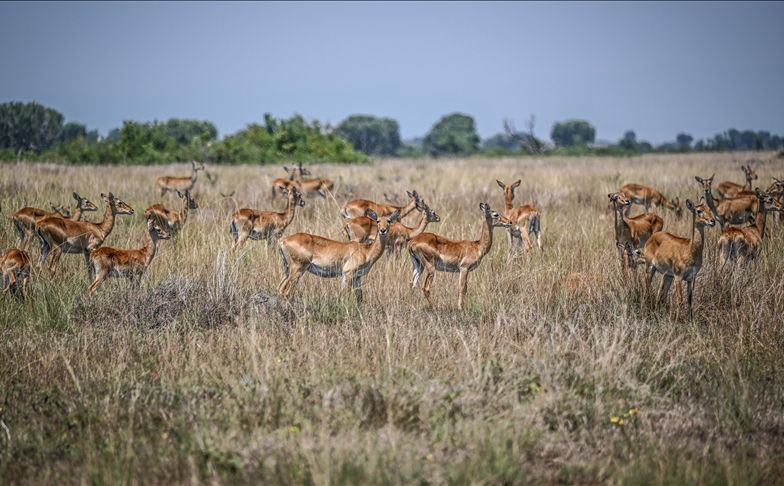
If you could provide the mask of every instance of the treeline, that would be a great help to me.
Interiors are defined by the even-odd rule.
[[[535,135],[535,118],[530,117],[524,130],[517,130],[511,121],[503,120],[503,131],[482,141],[477,132],[474,119],[469,115],[458,113],[446,115],[436,121],[424,137],[406,142],[401,139],[399,124],[393,119],[368,115],[352,115],[333,128],[297,115],[287,119],[277,119],[266,113],[260,123],[252,123],[242,130],[219,139],[216,127],[209,121],[182,119],[149,122],[127,121],[104,136],[80,123],[65,120],[61,113],[36,103],[0,103],[0,161],[38,160],[82,164],[143,164],[166,163],[196,159],[221,164],[247,163],[266,164],[284,161],[352,163],[366,162],[371,157],[460,157],[476,155],[499,156],[529,154],[548,155],[630,155],[657,152],[784,150],[784,137],[767,132],[731,129],[707,139],[696,140],[686,132],[677,134],[674,141],[656,145],[638,139],[634,131],[627,131],[618,142],[596,143],[596,128],[586,120],[566,120],[552,125],[549,142]]]

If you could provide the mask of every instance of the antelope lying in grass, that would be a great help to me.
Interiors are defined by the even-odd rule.
[[[197,180],[197,173],[206,169],[202,163],[197,165],[195,161],[191,161],[191,176],[187,177],[161,176],[157,180],[157,184],[160,189],[160,195],[163,196],[168,190],[173,192],[178,190],[181,192],[192,190]]]
[[[13,248],[6,251],[0,258],[0,276],[2,279],[3,292],[10,292],[14,295],[20,296],[19,291],[19,285],[21,282],[21,298],[24,299],[28,297],[28,291],[29,277],[31,268],[29,255],[23,250]]]
[[[646,213],[630,218],[626,217],[625,213],[632,203],[620,193],[607,194],[612,203],[614,208],[615,224],[614,223],[616,242],[621,250],[621,260],[623,269],[630,269],[627,263],[629,259],[623,257],[624,246],[628,241],[633,249],[639,249],[643,247],[647,241],[653,234],[662,230],[663,226],[663,219],[659,216],[653,213]]]
[[[646,212],[650,212],[651,205],[655,208],[663,206],[671,210],[675,213],[677,219],[681,219],[683,212],[678,196],[671,202],[657,190],[649,186],[633,183],[622,185],[618,192],[633,204],[638,204],[644,206]],[[631,205],[626,208],[626,215],[630,215]]]
[[[440,222],[440,217],[428,206],[424,200],[420,200],[415,207],[421,214],[421,218],[418,224],[414,227],[405,226],[402,222],[398,221],[390,226],[387,238],[387,246],[390,250],[394,249],[397,255],[405,247],[408,241],[417,236],[423,233],[429,223],[435,223]],[[366,216],[353,218],[348,221],[344,228],[349,240],[367,244],[372,242],[377,236],[377,225],[372,219]]]
[[[514,195],[514,190],[522,183],[519,179],[510,186],[499,180],[495,180],[504,193],[504,217],[511,221],[515,230],[508,233],[509,249],[510,256],[513,252],[515,247],[519,248],[524,251],[533,247],[530,236],[535,235],[539,250],[543,252],[541,237],[541,228],[540,213],[533,205],[525,205],[518,207],[514,207],[513,203]]]
[[[756,171],[752,169],[750,165],[745,166],[741,165],[741,168],[744,173],[746,181],[745,185],[738,184],[730,181],[725,181],[719,184],[717,188],[717,191],[722,199],[727,198],[734,198],[744,193],[753,195],[752,191],[752,181],[758,179]]]
[[[679,305],[682,299],[681,282],[686,280],[688,292],[688,307],[689,317],[692,318],[692,298],[695,279],[702,266],[702,258],[704,246],[704,232],[705,226],[713,227],[716,223],[713,213],[703,199],[695,206],[690,200],[686,200],[686,207],[693,214],[692,239],[681,238],[666,232],[658,232],[652,235],[643,248],[643,254],[648,270],[647,285],[650,289],[655,272],[661,273],[663,277],[659,300],[663,302],[666,298],[673,280],[677,277],[676,290],[676,298]]]
[[[712,194],[711,187],[715,174],[708,178],[703,178],[695,175],[695,180],[702,186],[706,202],[718,221],[722,230],[727,224],[737,225],[747,223],[752,216],[757,213],[759,206],[759,200],[753,195],[742,195],[738,197],[722,199],[717,203],[714,199]]]
[[[286,191],[287,197],[287,205],[284,212],[262,211],[250,208],[243,208],[236,211],[232,214],[229,227],[233,240],[232,251],[241,248],[247,239],[256,240],[267,239],[268,246],[281,237],[284,231],[292,221],[297,207],[303,207],[305,203],[298,189],[291,187]]]
[[[371,210],[379,217],[387,216],[399,211],[401,219],[410,213],[414,210],[420,198],[417,191],[407,191],[410,201],[404,206],[400,206],[389,204],[383,204],[364,199],[355,199],[345,204],[342,209],[342,216],[347,219],[364,216],[368,210]]]
[[[115,216],[119,214],[133,215],[135,210],[110,192],[108,195],[101,194],[105,207],[103,220],[98,223],[83,221],[78,222],[58,217],[50,217],[44,218],[37,223],[35,228],[40,244],[43,261],[52,253],[49,268],[52,273],[56,272],[57,264],[62,253],[82,253],[88,268],[88,273],[92,273],[89,263],[89,253],[94,249],[100,246],[113,229],[115,222]]]
[[[474,241],[460,240],[453,240],[431,233],[424,233],[411,239],[408,244],[408,250],[412,260],[413,268],[412,288],[416,288],[423,273],[422,291],[431,307],[434,307],[430,294],[430,288],[436,271],[449,272],[459,272],[458,308],[462,310],[464,306],[468,273],[477,268],[492,246],[493,240],[493,227],[500,227],[508,228],[512,226],[512,222],[491,209],[486,203],[481,203],[480,207],[485,219],[479,239]]]
[[[121,249],[109,247],[102,247],[92,250],[89,255],[89,262],[96,277],[88,289],[88,294],[93,294],[101,283],[108,277],[121,277],[128,278],[134,287],[138,287],[140,280],[155,256],[157,248],[157,241],[170,239],[171,233],[151,218],[146,221],[147,236],[144,246],[138,249]]]
[[[768,212],[780,212],[784,209],[784,205],[772,198],[770,194],[762,192],[756,188],[755,195],[759,203],[757,215],[752,219],[753,225],[740,228],[731,227],[723,230],[719,238],[720,259],[723,267],[727,262],[735,263],[746,268],[750,262],[757,262],[761,250]],[[765,207],[769,203],[771,207]]]
[[[284,296],[288,296],[293,282],[295,285],[306,271],[320,277],[331,278],[342,276],[341,288],[345,288],[346,284],[350,282],[358,304],[362,302],[361,278],[369,273],[375,263],[383,255],[390,225],[399,219],[400,215],[397,211],[388,216],[379,217],[371,209],[367,215],[377,223],[377,238],[369,246],[354,241],[344,242],[331,240],[323,237],[305,233],[298,233],[282,239],[279,244],[283,264],[284,276],[279,285],[278,292]]]
[[[18,237],[17,247],[26,250],[29,243],[35,232],[35,224],[45,217],[54,216],[71,219],[73,221],[80,221],[85,211],[96,211],[97,207],[89,200],[80,196],[74,191],[72,195],[76,202],[76,209],[72,215],[68,209],[61,206],[52,206],[53,212],[49,212],[42,209],[27,207],[21,209],[12,216],[12,220]]]
[[[159,227],[166,227],[173,237],[180,231],[187,220],[190,211],[198,209],[198,205],[191,195],[190,190],[181,191],[177,190],[176,193],[181,201],[181,206],[179,211],[167,208],[162,204],[156,204],[147,208],[144,213],[145,219],[153,218]]]

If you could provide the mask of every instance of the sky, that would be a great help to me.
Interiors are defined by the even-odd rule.
[[[1,2],[0,7],[0,101],[36,101],[64,113],[67,121],[78,121],[105,134],[124,120],[151,121],[178,117],[213,121],[223,137],[261,119],[266,111],[279,118],[298,114],[335,125],[351,114],[369,114],[397,119],[404,139],[423,136],[442,115],[457,112],[473,115],[482,138],[502,131],[505,117],[522,129],[530,115],[536,115],[535,134],[548,139],[554,122],[573,118],[588,119],[597,129],[597,139],[615,141],[631,128],[639,138],[657,143],[673,140],[680,131],[702,139],[733,127],[784,134],[784,3],[658,3],[400,2],[126,3],[27,3]]]

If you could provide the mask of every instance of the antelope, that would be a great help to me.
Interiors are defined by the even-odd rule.
[[[99,224],[86,221],[77,222],[57,217],[47,217],[36,223],[35,229],[39,239],[43,261],[52,252],[49,269],[54,275],[61,253],[82,253],[90,274],[89,257],[89,252],[100,246],[113,229],[116,215],[133,215],[135,210],[111,193],[107,195],[101,194],[105,207],[103,219]]]
[[[187,177],[161,176],[157,180],[157,184],[160,188],[160,196],[162,196],[168,191],[181,191],[192,190],[196,182],[198,170],[199,171],[205,170],[204,164],[197,165],[195,161],[191,160],[192,171],[191,176]]]
[[[745,185],[738,184],[730,181],[725,181],[719,184],[717,188],[717,191],[722,199],[736,197],[744,193],[754,195],[751,191],[752,187],[752,181],[758,179],[756,171],[752,169],[750,165],[745,166],[741,165],[741,168],[744,173],[746,181]]]
[[[12,294],[18,295],[18,283],[21,282],[21,295],[22,299],[26,298],[28,294],[29,277],[31,268],[29,255],[26,251],[14,248],[8,250],[0,256],[0,277],[2,278],[3,292],[11,291]]]
[[[744,195],[739,197],[722,199],[717,204],[712,195],[711,186],[715,174],[708,178],[703,178],[695,175],[695,180],[702,185],[706,202],[719,222],[722,231],[727,224],[737,225],[746,223],[758,211],[759,203],[758,199],[754,196],[750,196]]]
[[[291,187],[295,185],[294,180],[298,170],[301,175],[305,174],[309,175],[310,173],[307,169],[303,169],[300,164],[299,168],[295,167],[291,168],[283,165],[283,169],[288,173],[288,178],[277,178],[272,181],[272,191],[271,198],[274,200],[278,193],[283,194]]]
[[[614,208],[616,242],[621,250],[624,251],[624,245],[629,242],[633,249],[639,249],[643,247],[651,235],[662,230],[663,226],[663,219],[659,216],[653,213],[644,213],[635,217],[629,218],[624,215],[627,208],[631,205],[631,201],[627,199],[620,193],[607,194],[612,203]],[[624,259],[622,254],[622,267],[626,269],[630,268],[625,264],[632,259]]]
[[[660,302],[665,300],[674,278],[678,278],[676,285],[676,296],[679,304],[682,299],[681,282],[686,280],[688,292],[688,311],[690,320],[692,316],[692,298],[695,279],[702,266],[702,258],[704,246],[704,232],[705,226],[713,227],[716,223],[713,212],[703,199],[695,206],[690,200],[686,200],[686,207],[692,214],[692,238],[688,239],[679,237],[667,232],[657,232],[650,237],[643,248],[643,256],[648,267],[647,286],[650,289],[655,272],[661,273],[663,277],[659,298]]]
[[[22,208],[13,215],[12,219],[18,238],[18,242],[17,246],[26,251],[29,242],[33,235],[35,230],[35,224],[40,220],[49,216],[56,216],[70,219],[73,221],[80,221],[85,211],[97,211],[97,207],[89,200],[80,196],[74,191],[72,195],[76,202],[76,209],[72,215],[68,209],[61,206],[52,206],[53,212],[49,212],[41,209],[29,207]]]
[[[402,222],[398,221],[390,226],[387,238],[387,247],[395,250],[397,256],[410,239],[423,233],[429,223],[435,223],[440,222],[440,217],[428,206],[424,200],[417,201],[416,209],[423,214],[422,215],[418,224],[414,227],[405,226]],[[349,240],[367,244],[372,242],[377,237],[377,227],[374,221],[370,218],[366,216],[350,219],[343,228]]]
[[[520,247],[524,251],[533,247],[530,236],[535,234],[539,251],[543,252],[541,236],[540,213],[533,205],[525,205],[518,207],[514,207],[513,203],[514,195],[514,190],[521,184],[521,180],[519,179],[510,186],[499,180],[495,180],[504,193],[504,216],[512,222],[515,230],[508,233],[509,251],[510,256],[513,252],[515,247]],[[524,227],[528,231],[523,231]]]
[[[407,191],[410,201],[404,206],[400,206],[389,204],[382,204],[364,199],[355,199],[346,203],[342,209],[342,214],[345,219],[355,218],[366,215],[367,210],[372,210],[378,217],[387,216],[399,211],[401,219],[410,213],[415,209],[417,202],[421,199],[416,191]]]
[[[755,189],[755,196],[759,202],[759,207],[755,217],[751,219],[752,225],[740,228],[731,227],[722,231],[719,240],[720,258],[723,267],[729,261],[744,267],[750,262],[756,262],[761,251],[762,240],[766,225],[767,213],[772,211],[781,212],[784,207],[780,202],[774,200],[769,193],[762,193],[759,189]],[[766,208],[766,204],[771,204],[771,208]]]
[[[294,183],[297,188],[303,195],[307,196],[316,193],[326,198],[328,192],[332,191],[334,187],[334,183],[332,180],[325,178],[314,178],[306,180],[302,180],[302,175],[310,174],[310,172],[302,168],[302,164],[300,162],[299,165],[298,176],[295,176]]]
[[[256,240],[266,239],[269,245],[282,236],[283,232],[292,221],[295,215],[296,207],[304,207],[305,203],[298,189],[292,187],[285,191],[288,197],[285,212],[262,211],[250,208],[243,208],[236,211],[232,214],[229,227],[233,240],[232,251],[241,248],[247,239]]]
[[[95,275],[95,279],[86,291],[89,295],[93,294],[101,283],[108,277],[124,277],[129,279],[134,287],[138,287],[140,280],[155,256],[158,240],[166,240],[171,238],[171,233],[163,226],[155,222],[154,218],[147,218],[147,237],[143,246],[138,249],[121,249],[110,247],[102,247],[94,249],[89,253],[89,262]]]
[[[474,241],[464,240],[451,240],[439,235],[431,233],[423,233],[411,239],[408,243],[408,249],[413,265],[412,289],[416,288],[423,273],[422,290],[431,308],[434,307],[430,294],[430,288],[436,271],[449,272],[459,272],[458,306],[461,311],[464,306],[468,273],[477,268],[492,246],[493,240],[493,228],[498,227],[510,228],[513,224],[509,219],[492,210],[490,206],[483,202],[479,206],[484,215],[485,223],[482,227],[479,239]]]
[[[173,237],[180,231],[187,220],[190,210],[198,209],[198,205],[194,199],[192,199],[190,189],[183,192],[176,190],[177,195],[181,201],[181,209],[177,211],[167,208],[162,204],[156,204],[147,208],[144,213],[145,219],[154,218],[156,223],[162,227],[167,227]]]
[[[353,241],[341,242],[306,233],[297,233],[280,240],[279,247],[282,259],[284,275],[278,287],[279,294],[288,297],[293,283],[296,284],[306,271],[320,277],[331,278],[342,276],[341,287],[345,288],[346,284],[350,282],[358,304],[362,303],[361,278],[369,273],[375,263],[383,255],[389,229],[400,217],[400,212],[396,211],[387,216],[379,216],[372,210],[368,210],[368,217],[376,221],[378,236],[369,246]]]
[[[682,219],[683,210],[681,206],[679,197],[675,197],[672,202],[670,201],[657,190],[652,187],[634,183],[629,183],[622,186],[618,191],[620,193],[633,204],[638,204],[645,207],[645,212],[650,212],[651,205],[655,208],[663,206],[673,211],[678,219]],[[626,209],[626,215],[628,216],[631,209],[631,204]]]

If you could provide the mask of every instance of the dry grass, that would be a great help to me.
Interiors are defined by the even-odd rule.
[[[241,206],[269,207],[269,182],[283,173],[278,167],[210,167],[219,176],[214,187],[201,178],[195,192],[201,208],[189,219],[177,243],[164,242],[139,291],[124,281],[111,280],[90,300],[83,295],[89,283],[80,256],[64,255],[56,277],[34,268],[31,301],[23,304],[3,295],[0,307],[0,483],[356,483],[593,483],[603,481],[657,483],[778,483],[784,472],[784,327],[784,226],[773,225],[756,274],[729,276],[717,272],[715,245],[719,230],[709,230],[706,263],[696,285],[694,322],[673,307],[655,307],[637,282],[624,281],[620,271],[606,195],[628,181],[649,183],[671,196],[698,198],[699,190],[692,176],[717,173],[716,181],[742,179],[731,155],[693,155],[627,159],[573,158],[380,162],[372,166],[318,166],[313,172],[336,179],[336,200],[309,199],[287,232],[307,231],[343,239],[339,208],[350,196],[382,199],[382,194],[417,189],[443,219],[429,230],[457,238],[476,238],[481,225],[480,201],[500,209],[503,197],[494,180],[523,178],[518,204],[533,200],[542,210],[545,253],[508,260],[506,234],[498,228],[493,250],[470,276],[466,312],[457,312],[457,275],[437,274],[432,290],[438,309],[426,309],[421,292],[408,289],[412,266],[407,257],[384,257],[364,280],[366,302],[360,309],[337,282],[305,275],[289,303],[273,295],[282,273],[277,248],[250,241],[236,257],[229,254],[228,216],[233,204],[219,195],[234,190]],[[107,246],[139,247],[144,234],[142,210],[157,201],[156,176],[188,172],[186,167],[83,167],[3,165],[0,192],[4,218],[2,249],[14,245],[9,215],[20,206],[67,202],[73,189],[99,203],[100,191],[112,191],[138,210],[134,217],[120,217]],[[688,236],[691,219],[676,221],[665,211],[665,230]],[[760,187],[784,170],[778,160],[760,168]]]

